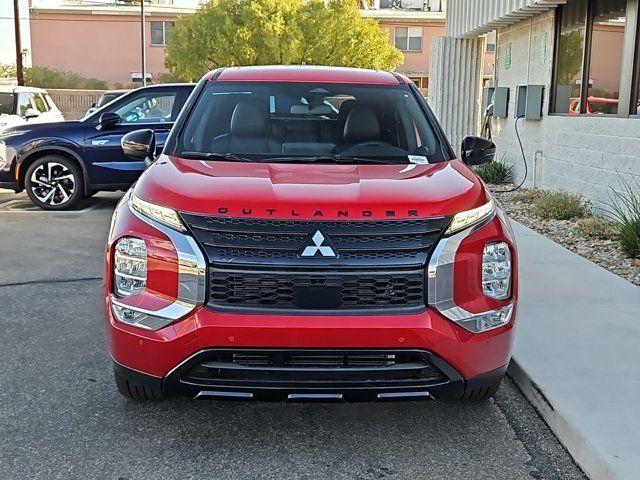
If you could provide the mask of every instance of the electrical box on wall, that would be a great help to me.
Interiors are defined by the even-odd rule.
[[[522,117],[528,120],[539,120],[542,118],[542,114],[544,87],[543,85],[526,85],[516,87],[516,100],[515,117],[518,118]]]
[[[494,87],[487,87],[483,89],[482,104],[482,110],[481,112],[484,116],[487,112],[487,108],[491,105],[493,104],[494,98],[493,100],[495,89]]]
[[[510,91],[509,87],[495,87],[493,98],[494,110],[494,117],[501,117],[506,118],[508,115],[508,111],[509,95]]]

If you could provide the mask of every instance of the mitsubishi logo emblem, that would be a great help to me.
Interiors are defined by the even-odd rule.
[[[313,257],[319,254],[323,257],[327,257],[336,258],[337,254],[331,246],[327,244],[325,244],[326,240],[325,236],[318,230],[317,230],[311,239],[313,244],[306,246],[300,255],[300,257]]]

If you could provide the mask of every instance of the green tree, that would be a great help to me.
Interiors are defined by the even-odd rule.
[[[375,20],[363,18],[360,14],[357,0],[330,0],[327,5],[321,0],[212,0],[192,16],[182,18],[173,26],[167,47],[166,65],[174,76],[187,81],[197,80],[207,71],[223,66],[283,64],[307,64],[343,66],[392,70],[403,61],[402,53],[390,45],[387,32],[379,26]]]

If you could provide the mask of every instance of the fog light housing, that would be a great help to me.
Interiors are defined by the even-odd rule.
[[[116,294],[122,297],[128,297],[143,292],[146,286],[147,278],[147,252],[145,241],[141,239],[133,237],[122,237],[116,244],[114,258],[114,286]]]
[[[482,267],[482,288],[485,295],[496,300],[505,300],[509,298],[511,294],[511,253],[508,245],[504,242],[488,244],[484,247]]]
[[[513,311],[513,305],[508,305],[508,306],[480,314],[458,321],[457,323],[466,329],[474,333],[479,333],[484,332],[498,328],[508,324],[511,319]]]

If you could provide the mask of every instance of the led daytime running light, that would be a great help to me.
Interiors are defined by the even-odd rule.
[[[186,231],[186,230],[176,211],[172,209],[154,204],[143,200],[134,194],[132,194],[130,198],[130,207],[141,214],[158,222],[179,231]]]
[[[447,235],[452,234],[465,229],[470,226],[479,223],[492,215],[495,211],[495,205],[493,199],[485,204],[477,208],[455,214],[449,227],[446,232]]]

